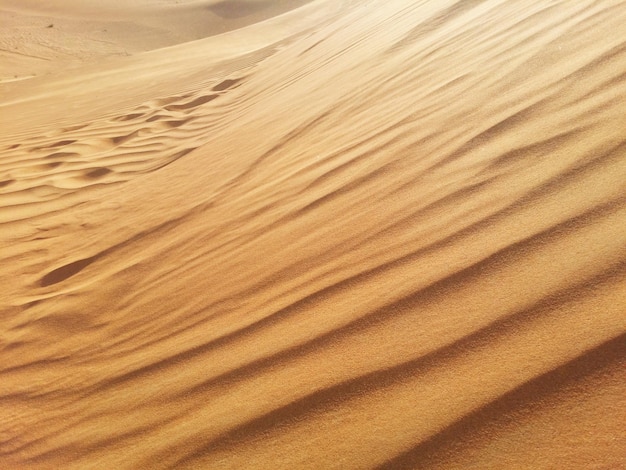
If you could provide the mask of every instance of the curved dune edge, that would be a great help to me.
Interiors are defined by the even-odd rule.
[[[313,2],[286,15],[220,36],[54,75],[48,83],[38,79],[5,84],[0,131],[0,306],[0,468],[442,468],[619,468],[623,466],[626,329],[626,114],[626,45],[616,32],[626,20],[626,6],[617,1],[555,3],[486,1],[413,2],[381,1]]]
[[[0,11],[2,26],[0,33],[0,84],[44,75],[113,57],[123,57],[220,34],[263,21],[307,4],[312,0],[285,0],[276,2],[268,0],[131,0],[125,1],[63,0],[52,2],[40,0],[0,0]]]

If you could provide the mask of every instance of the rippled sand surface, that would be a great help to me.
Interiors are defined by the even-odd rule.
[[[0,447],[0,469],[622,469],[626,464],[626,11],[624,1],[446,0],[181,1],[177,7],[158,0],[119,2],[57,2],[0,0],[5,27],[0,35]],[[78,42],[65,41],[70,27],[92,12],[112,30],[112,45],[96,48],[92,29],[71,29]],[[45,65],[20,53],[47,50]],[[183,28],[191,16],[199,21],[191,32]]]

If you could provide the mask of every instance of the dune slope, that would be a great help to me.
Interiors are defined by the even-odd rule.
[[[79,66],[86,62],[100,61],[110,57],[121,57],[219,34],[267,19],[307,3],[311,0],[284,0],[280,1],[260,0],[109,0],[65,0],[52,2],[45,0],[0,0],[0,82],[14,81],[53,73],[61,69]]]
[[[201,468],[346,469],[625,468],[626,367],[626,38],[620,32],[626,20],[626,5],[619,1],[319,1],[222,35],[0,85],[0,426],[0,468]],[[223,2],[212,9],[228,19],[236,9]]]

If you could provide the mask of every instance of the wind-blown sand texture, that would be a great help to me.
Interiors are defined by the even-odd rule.
[[[142,0],[101,2],[1,0],[2,30],[0,128],[0,468],[13,469],[405,469],[626,469],[626,33],[626,4],[619,0],[447,0],[179,1]]]

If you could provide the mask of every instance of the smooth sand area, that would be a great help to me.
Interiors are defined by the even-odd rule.
[[[465,0],[210,0],[0,0],[0,469],[626,469],[626,95],[626,5],[623,1]]]

